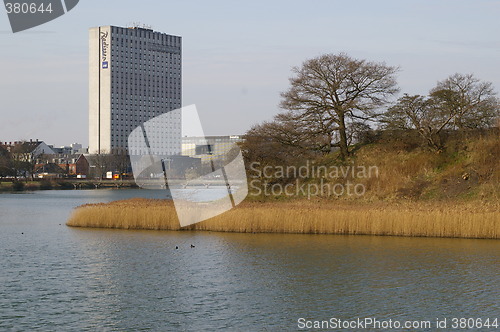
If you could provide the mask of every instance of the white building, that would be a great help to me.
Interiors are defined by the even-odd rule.
[[[103,26],[89,29],[89,154],[109,153],[127,148],[128,135],[136,128],[154,117],[167,113],[168,120],[162,126],[147,134],[149,140],[161,141],[165,148],[164,154],[179,154],[181,150],[181,111],[172,111],[181,107],[181,66],[182,52],[181,37],[166,34],[143,28],[126,28],[111,26]]]
[[[238,135],[233,135],[231,136],[216,136],[194,137],[182,137],[182,155],[191,157],[200,158],[203,163],[211,161],[209,159],[218,158],[224,160],[226,159],[227,155],[234,146],[238,143],[243,142],[243,137]]]

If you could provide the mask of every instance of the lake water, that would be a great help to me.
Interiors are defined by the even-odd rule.
[[[316,235],[246,234],[203,232],[133,231],[68,228],[65,223],[73,207],[87,202],[101,202],[132,197],[158,196],[163,193],[144,190],[91,190],[87,191],[50,191],[16,194],[0,194],[0,330],[86,331],[103,330],[213,331],[218,330],[253,331],[287,331],[300,329],[298,318],[304,318],[302,322],[337,318],[347,320],[371,317],[381,320],[425,320],[448,319],[448,328],[452,318],[500,318],[500,241],[482,240]]]

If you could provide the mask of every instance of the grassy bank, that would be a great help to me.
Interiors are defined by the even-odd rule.
[[[257,233],[263,232],[278,233],[335,234],[444,237],[500,239],[500,204],[484,203],[469,203],[465,204],[441,203],[361,203],[312,201],[297,201],[274,203],[244,203],[232,210],[219,216],[182,229],[190,230]],[[68,226],[131,229],[172,230],[181,230],[173,206],[170,201],[135,199],[102,204],[92,204],[82,206],[76,209],[67,224]]]
[[[74,189],[74,186],[69,182],[61,180],[57,181],[39,180],[32,180],[28,181],[18,181],[0,182],[0,192],[18,192],[27,191],[50,190],[63,190]]]
[[[372,178],[360,181],[368,188],[366,196],[376,200],[417,200],[421,201],[460,200],[467,200],[500,202],[500,129],[484,135],[475,135],[471,134],[457,139],[450,139],[446,148],[439,152],[420,147],[415,147],[409,142],[392,138],[381,139],[375,143],[362,146],[356,154],[356,163],[362,165],[376,165],[380,171],[378,178]]]

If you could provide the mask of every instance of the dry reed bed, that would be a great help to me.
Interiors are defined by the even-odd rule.
[[[400,204],[379,203],[361,204],[329,202],[312,202],[308,201],[277,203],[244,203],[232,210],[214,218],[180,229],[173,204],[168,201],[158,200],[133,199],[103,204],[95,204],[85,205],[77,208],[67,223],[68,226],[84,227],[163,230],[196,230],[229,232],[333,234],[347,234],[438,237],[477,238],[500,239],[500,207],[496,205],[474,205],[408,203]]]

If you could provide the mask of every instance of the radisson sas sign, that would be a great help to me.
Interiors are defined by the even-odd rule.
[[[106,69],[109,68],[109,64],[108,55],[109,44],[107,40],[109,33],[107,32],[102,32],[100,33],[101,47],[101,59],[102,69]]]

